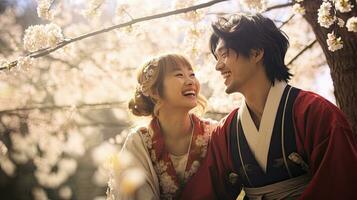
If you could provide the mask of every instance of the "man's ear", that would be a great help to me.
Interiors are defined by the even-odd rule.
[[[256,63],[260,62],[263,58],[264,54],[264,49],[252,49],[251,52],[251,56],[252,60]]]

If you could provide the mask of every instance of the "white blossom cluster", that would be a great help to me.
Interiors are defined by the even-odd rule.
[[[328,33],[328,37],[327,41],[328,49],[333,52],[342,48],[343,48],[343,43],[341,37],[337,37],[335,33],[333,31],[332,33]]]
[[[335,21],[342,28],[345,24],[343,20],[333,15],[332,10],[331,11],[332,5],[330,1],[324,0],[324,2],[323,2],[318,10],[318,22],[322,27],[329,28]],[[342,13],[350,12],[352,10],[353,6],[350,2],[349,0],[334,0],[334,5],[336,10]],[[351,31],[347,26],[347,23],[346,26],[347,27],[349,31]]]
[[[138,187],[145,183],[146,177],[146,176],[142,169],[133,167],[134,168],[127,169],[123,175],[119,185],[119,191],[124,194],[134,194]]]
[[[101,11],[100,9],[105,0],[89,0],[88,2],[88,6],[84,12],[83,11],[84,16],[89,17],[96,17],[100,15],[101,15]]]
[[[355,32],[357,32],[357,17],[352,17],[348,19],[346,23],[346,28],[347,26],[348,31]]]
[[[77,161],[71,157],[83,155],[85,151],[83,144],[84,140],[80,134],[75,132],[69,132],[69,133],[66,139],[63,134],[46,134],[41,132],[35,132],[33,128],[30,128],[30,132],[26,135],[16,132],[12,132],[10,135],[10,140],[12,144],[12,148],[9,152],[10,157],[18,164],[24,164],[31,160],[32,160],[36,168],[34,172],[35,177],[39,185],[33,189],[32,194],[35,199],[47,199],[46,191],[41,188],[41,187],[53,189],[58,189],[59,195],[63,199],[71,199],[72,193],[71,189],[67,186],[61,186],[77,171]],[[16,167],[9,158],[6,157],[7,148],[0,140],[0,146],[1,152],[0,159],[1,163],[0,165],[2,170],[9,176],[14,175]]]
[[[105,168],[107,185],[106,199],[109,200],[120,199],[130,197],[145,181],[145,173],[142,171],[143,170],[133,166],[134,160],[133,155],[128,151],[123,151],[119,152],[113,148],[116,147],[122,147],[124,140],[127,136],[135,131],[135,129],[125,129],[114,138],[111,138],[112,142],[107,143],[103,143],[94,150],[92,155],[96,163],[101,163],[100,168]],[[136,131],[140,134],[140,130],[147,130],[139,127]],[[145,140],[145,137],[142,138]]]
[[[127,134],[128,129],[126,129],[119,134],[114,138],[110,138],[108,142],[104,142],[92,150],[92,158],[93,162],[97,168],[92,179],[93,183],[98,186],[102,187],[107,186],[109,187],[107,193],[107,200],[113,194],[114,190],[117,192],[122,189],[126,190],[128,186],[129,188],[136,187],[131,173],[121,177],[126,179],[121,182],[120,186],[115,186],[117,177],[116,174],[119,171],[127,170],[133,161],[132,155],[127,152],[121,152],[119,157],[119,147],[121,147]],[[133,178],[136,179],[137,175]]]
[[[64,39],[61,28],[57,25],[53,23],[49,23],[51,24],[43,25],[37,25],[31,26],[25,30],[25,33],[23,41],[24,43],[24,49],[33,52],[31,51],[36,51],[42,48],[51,47],[55,46],[58,43]]]
[[[35,176],[41,186],[48,188],[57,188],[66,181],[70,176],[74,174],[77,168],[77,162],[74,158],[63,157],[64,147],[65,147],[64,142],[60,135],[50,135],[46,135],[38,138],[38,146],[41,152],[41,156],[37,155],[34,159],[34,163],[36,167]],[[57,170],[55,171],[51,170],[56,166]]]
[[[340,27],[342,28],[346,25],[347,30],[353,32],[357,32],[356,23],[356,17],[352,17],[348,19],[346,24],[341,18],[334,16],[337,14],[332,11],[332,6],[334,6],[337,12],[344,13],[349,12],[352,10],[353,6],[349,0],[334,0],[331,2],[327,0],[324,0],[320,6],[318,10],[318,22],[322,27],[329,28],[335,23]],[[339,49],[343,48],[343,42],[341,38],[337,36],[336,32],[332,32],[328,34],[327,42],[328,48],[331,51],[335,51]]]
[[[239,1],[243,4],[243,6],[249,9],[253,9],[257,11],[262,11],[266,9],[266,1],[264,0],[241,0],[243,1]]]
[[[190,59],[194,61],[200,57],[200,52],[201,54],[200,48],[205,48],[200,45],[200,40],[205,31],[207,27],[200,26],[199,24],[195,24],[195,25],[188,27],[188,28],[185,32],[185,37],[183,43],[184,48],[185,46],[186,51],[184,52],[185,54],[190,56]]]
[[[342,13],[350,12],[354,6],[350,4],[352,3],[348,0],[334,0],[335,6],[338,11]]]
[[[5,144],[0,140],[0,156],[5,156],[7,154],[8,150]]]
[[[49,199],[46,192],[43,188],[37,186],[32,189],[32,194],[34,199],[37,200],[47,200]],[[71,199],[72,195],[72,191],[70,187],[66,186],[62,186],[59,190],[58,194],[59,194],[60,199],[67,200]]]
[[[53,1],[54,0],[38,0],[37,2],[38,4],[37,9],[37,13],[39,17],[48,20],[52,20],[54,16],[54,14],[52,10],[50,8]]]
[[[72,189],[68,186],[62,186],[59,190],[59,196],[62,198],[60,199],[68,200],[66,199],[71,199],[72,195]]]
[[[118,4],[116,8],[116,14],[117,16],[122,17],[123,15],[127,15],[126,11],[129,7],[129,5],[127,4]]]
[[[5,173],[5,174],[9,176],[13,176],[15,174],[16,166],[9,158],[8,155],[8,149],[4,143],[0,140],[0,169],[2,169]]]
[[[101,186],[105,186],[107,183],[109,178],[108,167],[108,163],[110,160],[111,156],[112,156],[118,153],[118,150],[115,145],[111,144],[108,142],[104,142],[92,150],[92,158],[93,162],[97,168],[95,172],[92,180],[96,185]]]
[[[66,181],[70,176],[74,174],[77,168],[77,161],[73,159],[69,158],[62,158],[57,164],[57,170],[55,173],[45,169],[49,169],[47,167],[41,168],[43,169],[38,169],[35,173],[35,177],[36,177],[40,185],[41,185],[48,188],[57,188]]]
[[[35,59],[29,56],[21,56],[17,58],[16,66],[16,70],[18,71],[23,70],[28,70],[34,65],[35,61]],[[1,61],[0,59],[0,64],[1,68],[7,68],[11,70],[12,70],[15,68],[11,65],[13,65],[13,63],[7,60],[3,59]]]
[[[344,20],[338,17],[337,18],[338,22],[337,23],[339,27],[343,28],[345,24],[345,22],[343,21]]]
[[[34,62],[34,58],[32,58],[28,56],[24,57],[19,57],[17,60],[17,65],[18,69],[23,69],[27,70],[31,68],[33,66]]]
[[[64,144],[64,152],[68,154],[76,157],[84,155],[86,149],[85,148],[83,144],[84,144],[85,140],[83,136],[80,133],[76,132],[68,132],[67,136],[67,140]]]
[[[16,165],[10,160],[8,156],[2,156],[1,154],[0,159],[0,167],[2,171],[4,171],[7,176],[14,176],[15,174],[16,169]]]
[[[181,15],[185,20],[193,22],[197,22],[203,19],[204,15],[202,11],[200,10],[196,10],[194,11],[188,12],[184,14]],[[188,0],[184,1],[180,0],[176,0],[174,3],[174,9],[179,9],[194,6],[196,4],[197,0]]]
[[[14,132],[10,134],[10,138],[13,146],[12,147],[11,157],[13,158],[16,163],[20,164],[24,164],[28,162],[30,160],[34,158],[37,153],[36,138],[32,137],[32,135],[28,135],[24,136],[19,133]]]
[[[320,6],[320,8],[318,10],[318,23],[323,27],[328,28],[334,23],[335,19],[334,15],[331,15],[331,10],[332,6],[330,2],[324,1]]]
[[[48,200],[48,197],[46,191],[42,188],[40,187],[36,187],[32,189],[32,194],[35,200]]]
[[[306,11],[305,9],[301,4],[302,1],[303,3],[303,0],[298,0],[294,1],[296,2],[293,6],[293,12],[297,14],[304,15]]]

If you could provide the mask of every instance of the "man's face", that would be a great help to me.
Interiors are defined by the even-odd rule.
[[[236,53],[233,49],[227,49],[224,44],[224,42],[220,39],[218,43],[217,47],[215,51],[215,54],[217,58],[216,70],[219,71],[224,79],[224,83],[226,86],[226,93],[242,92],[247,86],[252,77],[253,77],[254,73],[257,69],[257,67],[251,59],[244,56]]]

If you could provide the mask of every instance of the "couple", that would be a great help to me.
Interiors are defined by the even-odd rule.
[[[145,171],[145,184],[136,191],[135,199],[236,199],[243,188],[246,199],[357,199],[357,160],[357,152],[356,139],[344,115],[337,107],[316,94],[287,85],[291,75],[283,60],[289,44],[287,38],[275,25],[271,20],[260,15],[233,15],[229,19],[223,18],[212,25],[213,31],[210,41],[211,52],[217,61],[216,70],[222,74],[227,93],[240,92],[244,97],[243,104],[218,123],[203,119],[189,112],[196,107],[205,108],[205,101],[200,94],[200,85],[189,62],[183,56],[172,54],[166,55],[153,59],[144,65],[138,75],[139,86],[135,92],[135,97],[129,102],[129,108],[135,116],[153,116],[150,124],[129,135],[122,150],[129,151],[134,157],[135,165]]]

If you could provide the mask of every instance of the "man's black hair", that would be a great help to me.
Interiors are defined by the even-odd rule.
[[[251,50],[264,50],[263,63],[267,75],[270,81],[274,84],[275,79],[287,82],[292,75],[284,62],[285,55],[289,45],[288,39],[285,33],[278,29],[272,20],[263,16],[260,14],[251,15],[243,14],[233,15],[228,18],[220,17],[217,22],[212,24],[213,32],[210,39],[210,50],[217,60],[215,53],[219,40],[222,40],[225,48],[234,50],[238,55],[242,55],[248,58],[251,54]]]

